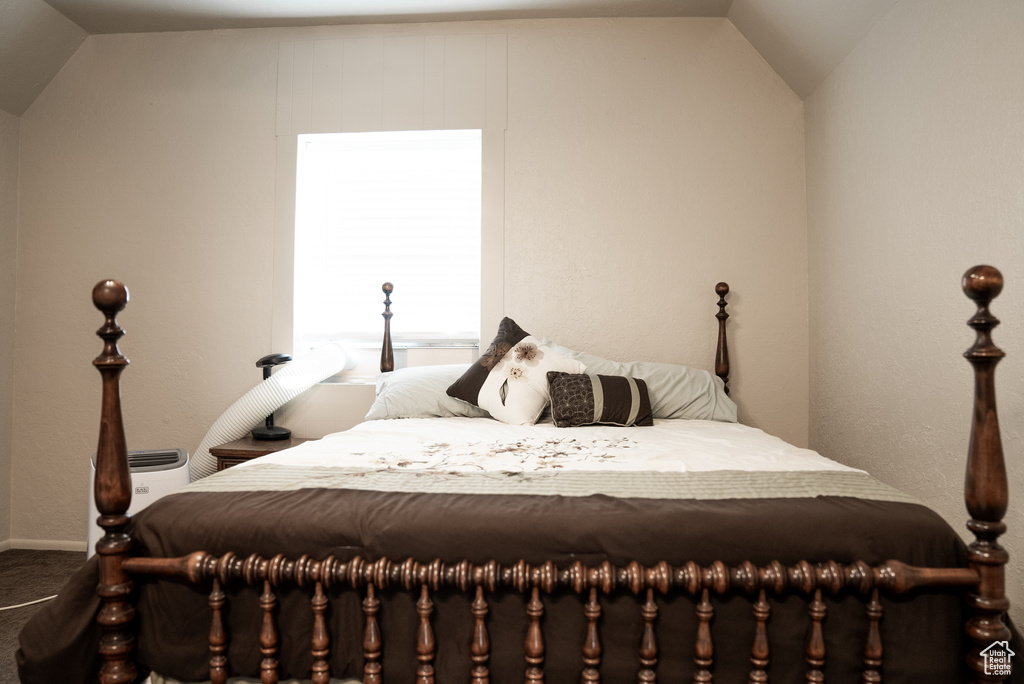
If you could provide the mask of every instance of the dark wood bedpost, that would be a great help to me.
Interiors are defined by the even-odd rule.
[[[385,321],[384,332],[381,355],[380,368],[380,372],[389,372],[394,370],[394,363],[393,350],[390,332],[390,320],[393,315],[390,309],[391,300],[390,296],[394,288],[393,284],[389,282],[385,282],[382,287],[385,297],[385,311],[381,314]]]
[[[132,682],[137,674],[133,656],[135,638],[131,625],[135,611],[130,602],[131,583],[122,567],[131,547],[131,540],[123,531],[129,519],[126,513],[131,500],[131,483],[120,403],[119,376],[129,361],[118,351],[117,342],[124,333],[114,318],[127,304],[129,298],[127,287],[115,280],[104,280],[93,288],[93,303],[106,317],[105,324],[96,332],[104,341],[103,352],[92,362],[102,375],[102,407],[94,489],[95,500],[100,516],[97,521],[106,533],[95,546],[99,559],[99,584],[96,592],[103,601],[96,620],[103,630],[99,646],[102,663],[99,676],[100,684],[119,684]]]
[[[715,291],[720,297],[718,304],[720,310],[716,315],[718,322],[718,339],[715,363],[715,373],[724,381],[727,396],[730,391],[728,383],[730,371],[726,329],[726,321],[730,315],[725,311],[726,304],[725,297],[729,292],[729,284],[720,281],[715,287]]]
[[[968,655],[968,663],[973,673],[973,683],[1004,682],[1003,673],[987,674],[986,661],[982,653],[997,642],[1009,640],[1010,632],[1002,620],[1010,604],[1005,595],[1005,567],[1009,554],[997,542],[997,538],[1007,530],[1002,520],[1008,505],[1008,486],[998,422],[994,383],[995,366],[1004,357],[1004,352],[992,343],[991,331],[1000,321],[989,312],[989,303],[1001,292],[1003,284],[1002,273],[990,266],[977,266],[967,271],[962,280],[963,292],[979,306],[977,312],[967,323],[978,333],[975,343],[964,355],[973,366],[975,378],[975,398],[965,484],[965,502],[971,518],[967,525],[977,538],[969,547],[969,562],[980,578],[977,588],[968,595],[968,602],[972,613],[965,629],[975,645]]]

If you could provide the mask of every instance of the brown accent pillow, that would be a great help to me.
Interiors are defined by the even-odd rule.
[[[611,376],[592,374],[574,374],[550,371],[547,375],[550,389],[552,418],[557,427],[568,427],[593,424],[606,424],[624,426],[653,426],[653,416],[647,387],[644,380],[623,376]]]
[[[505,355],[520,341],[529,335],[510,318],[506,317],[500,321],[496,336],[488,348],[480,357],[462,376],[448,387],[446,394],[478,406],[479,392],[490,371],[494,369]]]

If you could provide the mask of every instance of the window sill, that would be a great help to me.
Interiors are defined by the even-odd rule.
[[[469,365],[479,357],[479,348],[475,346],[451,347],[418,346],[414,347],[394,347],[394,366],[396,370],[408,367],[457,364]],[[380,347],[366,348],[345,346],[352,363],[347,369],[321,382],[326,385],[374,385],[380,372]]]

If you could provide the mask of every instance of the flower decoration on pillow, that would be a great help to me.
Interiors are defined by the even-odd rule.
[[[583,425],[602,424],[625,426],[653,426],[652,408],[645,380],[630,377],[589,374],[573,374],[562,372],[550,372],[546,375],[549,379],[553,421],[557,427],[570,427]]]
[[[522,342],[513,349],[515,357],[515,361],[531,367],[537,366],[541,359],[543,359],[544,353],[536,344],[526,342]]]
[[[583,364],[545,345],[522,329],[512,319],[505,317],[499,325],[498,333],[486,351],[464,374],[447,389],[447,394],[485,409],[496,419],[511,424],[534,424],[550,399],[547,376],[548,371],[580,373],[586,369]]]

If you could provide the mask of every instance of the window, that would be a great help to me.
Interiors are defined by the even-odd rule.
[[[300,353],[328,340],[338,340],[350,346],[379,347],[383,326],[381,284],[388,280],[396,285],[392,336],[396,346],[478,346],[480,337],[482,149],[480,129],[298,135],[293,308],[294,352]]]

